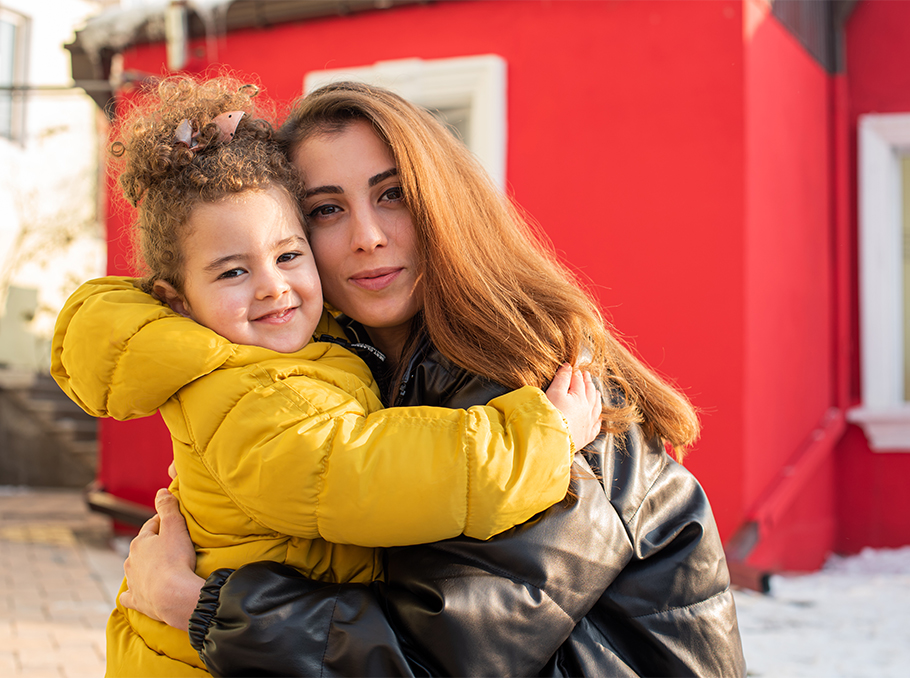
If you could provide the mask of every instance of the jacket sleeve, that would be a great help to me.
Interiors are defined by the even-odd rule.
[[[643,441],[635,428],[620,447],[605,445],[593,459],[605,482],[576,481],[578,500],[573,504],[558,504],[531,521],[485,543],[461,538],[435,544],[389,550],[387,584],[314,586],[267,563],[248,565],[209,586],[194,615],[192,642],[209,668],[219,675],[242,675],[237,653],[270,675],[305,675],[319,666],[326,676],[369,673],[370,660],[380,657],[398,668],[385,675],[491,675],[742,676],[746,672],[723,553],[707,500],[694,477],[667,457],[657,441]],[[287,643],[287,652],[264,652],[265,643]],[[300,647],[327,648],[325,656],[317,656]],[[332,615],[316,615],[331,603]]]
[[[368,412],[353,398],[341,399],[339,408],[313,403],[321,388],[309,383],[281,389],[285,397],[278,406],[270,385],[262,398],[252,391],[231,409],[210,443],[186,442],[195,449],[204,449],[202,462],[226,494],[254,521],[275,532],[303,538],[322,538],[331,543],[386,547],[429,542],[465,534],[482,540],[530,519],[533,515],[563,499],[568,488],[571,464],[571,442],[560,415],[540,390],[526,387],[466,410],[427,407],[399,408]],[[183,484],[180,492],[190,502],[190,488]],[[294,497],[293,501],[275,501],[276,496]],[[178,459],[178,477],[183,475]]]
[[[173,439],[199,457],[192,462],[220,486],[221,493],[186,482],[181,485],[182,497],[194,502],[199,514],[216,512],[224,495],[259,528],[286,535],[368,547],[421,543],[465,534],[482,540],[520,523],[563,498],[568,487],[573,445],[562,415],[538,388],[524,387],[483,404],[461,410],[425,407],[384,409],[366,383],[370,373],[355,355],[335,345],[312,344],[298,354],[284,355],[253,347],[238,347],[141,292],[130,279],[111,277],[85,283],[68,301],[55,327],[52,373],[63,389],[90,414],[125,419],[152,414],[161,407]],[[295,496],[294,502],[275,501],[277,496]],[[192,474],[185,474],[178,457],[178,474],[188,480]]]
[[[723,548],[707,496],[693,474],[665,454],[658,439],[644,439],[639,428],[633,427],[621,444],[608,445],[593,465],[603,476],[613,506],[622,519],[634,551],[631,560],[611,582],[597,602],[541,673],[548,676],[591,675],[590,667],[597,667],[599,675],[624,676],[744,676],[746,671],[734,602]]]
[[[58,315],[52,342],[51,375],[66,394],[92,416],[125,420],[152,415],[183,385],[210,372],[225,361],[233,346],[209,330],[176,313],[136,287],[133,279],[118,277],[107,277],[86,282],[71,295]],[[154,323],[154,332],[142,331]]]

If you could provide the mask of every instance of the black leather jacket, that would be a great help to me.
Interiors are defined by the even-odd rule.
[[[369,584],[323,584],[305,578],[291,568],[275,563],[253,563],[235,571],[219,570],[208,579],[190,623],[191,642],[213,674],[225,676],[439,676],[744,676],[745,667],[724,553],[707,498],[695,478],[667,455],[658,439],[645,440],[636,426],[621,438],[603,435],[576,457],[574,499],[560,503],[522,525],[485,542],[463,537],[426,545],[387,549],[385,559],[386,581]],[[457,367],[427,345],[408,369],[399,405],[426,404],[466,407],[500,396],[504,389]]]

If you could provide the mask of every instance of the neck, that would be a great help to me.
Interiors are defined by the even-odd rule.
[[[397,369],[401,360],[403,351],[408,339],[410,330],[410,323],[401,326],[386,328],[365,327],[371,341],[386,357],[388,367],[393,371]]]

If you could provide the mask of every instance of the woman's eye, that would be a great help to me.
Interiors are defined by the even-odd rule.
[[[317,218],[323,216],[328,216],[341,211],[339,206],[331,204],[322,205],[312,210],[306,215],[308,219]]]
[[[218,277],[218,279],[228,279],[235,278],[241,275],[246,271],[240,268],[234,268],[236,269],[231,269],[222,273]]]
[[[277,263],[285,263],[294,260],[302,254],[299,252],[287,252],[289,253],[284,253],[277,258]]]
[[[403,199],[403,190],[399,187],[394,187],[389,189],[383,193],[383,199],[390,201],[398,201]]]

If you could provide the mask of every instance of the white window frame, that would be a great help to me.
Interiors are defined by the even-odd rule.
[[[11,85],[16,86],[22,86],[26,84],[27,78],[30,21],[28,17],[5,7],[0,7],[0,18],[9,23],[14,25],[16,32],[15,37],[16,41],[12,55],[13,63],[13,69]],[[15,142],[21,142],[24,137],[25,127],[25,106],[26,96],[24,92],[9,91],[10,111],[10,130],[0,130],[0,137]]]
[[[372,65],[357,68],[324,70],[307,73],[304,79],[304,92],[308,93],[322,85],[344,80],[352,80],[384,87],[393,91],[409,101],[429,109],[468,108],[470,137],[467,144],[502,190],[505,186],[507,143],[506,78],[506,61],[496,54],[466,57],[426,60],[417,58],[376,62]]]
[[[910,154],[910,114],[869,114],[860,116],[858,126],[859,265],[862,390],[862,405],[848,412],[848,419],[862,425],[872,450],[910,452],[910,403],[904,399],[902,216],[902,195],[901,156]]]

